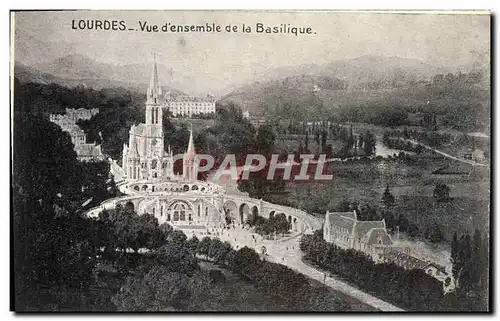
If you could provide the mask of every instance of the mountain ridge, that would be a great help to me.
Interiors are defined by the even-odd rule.
[[[78,74],[73,73],[67,77],[62,77],[60,71],[57,76],[47,72],[44,72],[36,68],[16,61],[14,65],[14,75],[21,83],[33,82],[47,84],[53,83],[68,87],[75,87],[81,85],[99,90],[105,88],[121,87],[138,92],[145,92],[147,89],[147,83],[141,83],[125,82],[117,80],[112,80],[105,78],[97,77],[92,73],[79,72]],[[175,88],[168,86],[161,86],[164,88],[176,94],[184,94],[183,92]]]

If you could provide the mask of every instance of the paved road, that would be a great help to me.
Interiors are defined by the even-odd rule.
[[[288,266],[292,269],[320,282],[325,282],[325,274],[322,272],[302,262],[302,254],[299,248],[299,244],[300,238],[295,238],[284,242],[279,243],[274,246],[269,246],[267,251],[269,255],[268,257],[270,261]],[[335,290],[339,291],[359,300],[382,311],[404,311],[404,310],[362,291],[336,278],[327,276],[325,284]]]
[[[408,139],[404,139],[402,138],[403,141],[411,142],[411,143],[419,145],[425,148],[433,151],[441,155],[451,159],[454,160],[467,164],[475,166],[480,166],[485,167],[489,166],[486,164],[478,163],[471,160],[464,159],[456,157],[438,150],[422,143],[414,140]]]
[[[223,241],[229,242],[234,248],[238,249],[247,246],[255,249],[257,253],[261,253],[262,246],[266,247],[268,260],[288,267],[311,278],[323,283],[325,279],[324,273],[302,262],[302,253],[299,246],[300,236],[277,241],[268,241],[264,240],[250,231],[237,228],[236,229],[224,230],[221,235],[212,234],[210,237],[217,237]],[[404,311],[404,310],[377,298],[354,287],[334,277],[327,277],[325,284],[333,289],[343,293],[382,311]],[[187,234],[189,238],[192,234],[196,234],[200,239],[208,235],[200,235],[197,230]],[[252,237],[253,234],[257,237],[256,242]]]

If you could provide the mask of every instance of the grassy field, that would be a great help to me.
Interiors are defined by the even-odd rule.
[[[387,184],[395,198],[394,214],[403,213],[411,222],[419,225],[422,230],[437,223],[449,241],[454,231],[462,231],[466,229],[473,233],[475,227],[486,231],[489,220],[489,211],[490,186],[488,170],[467,165],[468,175],[436,175],[431,173],[442,166],[455,166],[456,162],[445,159],[421,159],[412,165],[397,161],[385,160],[374,162],[331,163],[329,169],[334,176],[333,181],[326,183],[319,183],[299,184],[287,183],[286,189],[288,193],[286,199],[295,205],[313,212],[324,214],[327,209],[331,211],[335,210],[343,200],[374,205],[380,205],[382,195]],[[433,197],[434,186],[439,182],[447,184],[451,188],[449,202],[437,202]]]

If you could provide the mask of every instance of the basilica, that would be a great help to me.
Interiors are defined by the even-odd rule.
[[[162,116],[163,117],[163,108],[168,108],[168,104],[165,104],[165,99],[158,81],[158,75],[156,61],[155,59],[151,76],[147,92],[145,122],[131,127],[129,133],[129,142],[123,146],[122,161],[122,167],[124,175],[127,180],[150,180],[195,181],[197,178],[197,172],[194,160],[196,155],[193,140],[193,134],[191,128],[188,147],[186,153],[182,155],[183,165],[183,173],[181,177],[174,173],[174,162],[178,158],[172,152],[169,145],[165,150]]]

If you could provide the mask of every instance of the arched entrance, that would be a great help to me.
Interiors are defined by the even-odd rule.
[[[225,219],[226,224],[229,224],[233,222],[236,222],[238,218],[237,217],[238,208],[235,202],[231,201],[226,201],[228,202],[224,203],[223,207]]]
[[[135,210],[135,206],[133,202],[129,201],[125,204],[125,209],[129,212],[133,212]]]
[[[259,214],[258,208],[257,206],[253,206],[252,209],[252,215],[254,216],[258,216]]]
[[[188,202],[180,200],[178,200],[173,202],[168,206],[167,211],[167,222],[172,218],[172,223],[177,224],[187,224],[193,220],[193,209]]]
[[[245,222],[248,217],[250,213],[250,208],[248,204],[244,203],[240,205],[239,212],[239,216],[240,220],[239,221],[241,224],[245,223]]]

